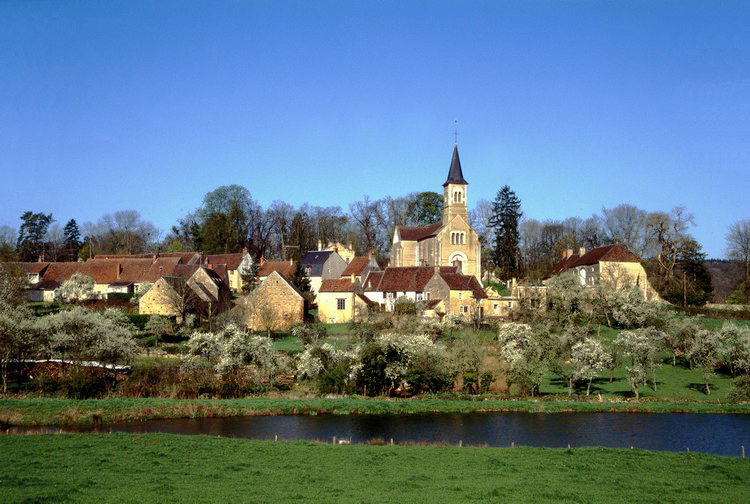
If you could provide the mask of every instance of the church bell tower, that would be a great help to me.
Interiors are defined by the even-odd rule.
[[[447,225],[456,215],[460,215],[469,223],[467,197],[467,189],[468,183],[463,176],[457,146],[455,144],[449,172],[447,179],[443,185],[444,191],[443,225]]]

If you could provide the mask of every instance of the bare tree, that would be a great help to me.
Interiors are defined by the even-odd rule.
[[[357,226],[361,243],[361,250],[374,250],[382,252],[378,238],[378,212],[379,214],[378,202],[372,201],[368,195],[365,195],[363,200],[352,203],[349,207],[353,219]]]
[[[664,281],[668,283],[672,281],[675,266],[690,237],[687,233],[688,226],[694,223],[694,217],[683,207],[679,206],[674,208],[670,214],[662,212],[655,212],[648,215],[646,225],[658,245],[657,261],[661,275]]]
[[[649,239],[649,232],[647,226],[647,222],[648,216],[647,212],[629,204],[622,204],[614,208],[609,209],[605,208],[602,209],[603,217],[602,222],[602,226],[606,234],[608,241],[623,244],[630,250],[641,257],[648,257],[654,252],[652,243]]]
[[[745,299],[747,299],[750,291],[750,220],[746,219],[735,222],[731,225],[726,237],[727,243],[727,254],[729,258],[742,261],[744,264],[744,277]]]

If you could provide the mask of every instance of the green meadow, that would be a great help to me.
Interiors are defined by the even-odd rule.
[[[107,434],[103,435],[67,435],[1,436],[0,494],[4,503],[59,502],[91,503],[196,502],[285,502],[368,503],[427,502],[431,504],[464,502],[593,503],[661,502],[665,503],[742,502],[750,501],[750,461],[713,455],[598,448],[550,449],[521,447],[501,448],[442,446],[416,446],[328,445],[305,442],[270,442],[200,436]]]

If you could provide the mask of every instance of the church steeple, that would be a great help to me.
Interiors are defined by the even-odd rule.
[[[446,182],[443,184],[444,192],[443,223],[447,225],[455,216],[460,215],[468,224],[468,211],[467,196],[468,182],[464,179],[456,144],[454,147],[450,169]]]
[[[468,185],[468,183],[463,176],[458,152],[457,145],[454,145],[454,149],[450,168],[448,176],[446,181],[443,185],[444,188],[450,184],[457,184]]]

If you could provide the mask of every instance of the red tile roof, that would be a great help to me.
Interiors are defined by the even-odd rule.
[[[13,268],[19,269],[27,274],[39,273],[46,269],[50,263],[48,262],[8,262],[3,264],[5,264]]]
[[[350,278],[346,278],[332,279],[324,279],[318,292],[354,292],[358,289],[358,282],[352,282]]]
[[[398,229],[400,239],[407,241],[419,241],[436,235],[438,231],[442,228],[442,222],[437,222],[427,226],[399,226]]]
[[[350,262],[346,268],[341,275],[343,277],[353,275],[360,275],[370,261],[370,257],[354,257]]]
[[[451,290],[472,291],[472,294],[475,299],[483,299],[488,297],[478,280],[473,275],[465,275],[457,273],[447,273],[441,272],[439,276],[445,280]]]
[[[214,265],[219,264],[225,264],[228,270],[237,270],[243,258],[243,253],[234,253],[230,254],[222,254],[208,255],[204,256],[203,261],[205,265],[207,262]]]
[[[435,267],[429,266],[419,266],[415,267],[389,267],[385,269],[379,283],[377,289],[366,288],[367,291],[375,290],[383,292],[423,292],[426,285],[436,272]],[[456,273],[456,267],[439,267],[440,273]]]
[[[265,261],[260,267],[258,271],[258,276],[264,277],[270,275],[271,272],[276,271],[287,277],[292,277],[296,268],[296,263],[291,261]]]
[[[641,263],[642,259],[621,244],[614,244],[592,249],[581,256],[575,254],[557,263],[550,271],[545,278],[559,274],[571,268],[594,265],[602,261],[609,262],[632,262]]]
[[[382,271],[370,271],[367,276],[363,282],[364,290],[369,291],[377,291],[384,272]]]

